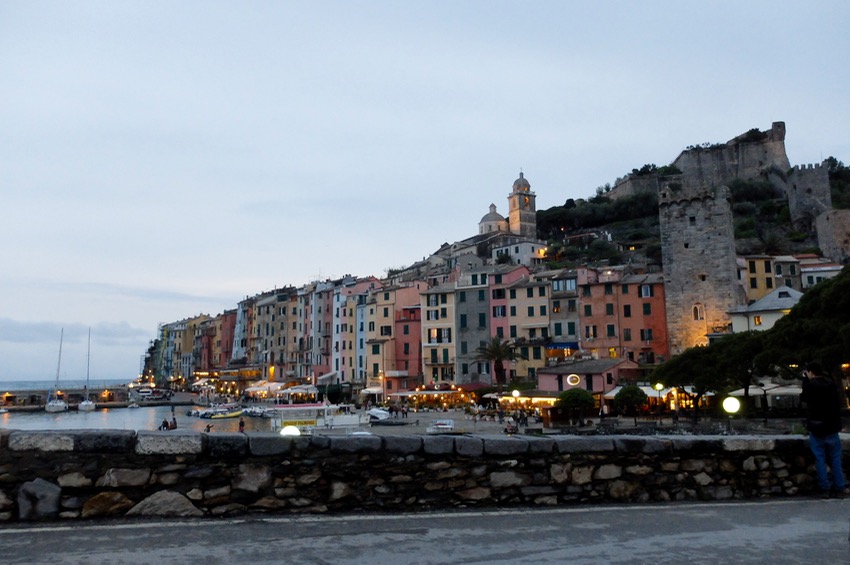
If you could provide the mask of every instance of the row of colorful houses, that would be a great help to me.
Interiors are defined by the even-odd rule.
[[[512,343],[519,356],[507,369],[510,380],[530,382],[539,390],[557,392],[577,385],[596,392],[608,392],[623,381],[642,381],[654,366],[670,357],[664,274],[624,265],[552,270],[527,265],[489,264],[470,254],[467,261],[453,261],[452,269],[434,267],[411,279],[412,269],[387,279],[349,277],[268,291],[243,299],[235,307],[215,316],[201,315],[162,325],[145,358],[145,376],[157,381],[190,384],[204,378],[213,381],[221,393],[239,395],[255,381],[314,385],[345,384],[354,390],[381,398],[420,387],[474,387],[494,384],[493,367],[479,356],[479,348],[494,336]],[[702,336],[707,340],[736,330],[767,329],[796,303],[803,289],[836,274],[842,268],[813,256],[739,257],[738,279],[749,304],[728,312],[729,326],[720,329],[706,325]],[[701,305],[696,302],[687,314],[700,321]]]

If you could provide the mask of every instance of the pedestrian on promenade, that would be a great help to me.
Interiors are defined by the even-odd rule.
[[[841,443],[838,433],[842,429],[840,396],[836,383],[824,374],[819,363],[813,361],[807,365],[802,386],[801,400],[807,407],[806,426],[809,432],[809,442],[815,461],[818,485],[822,498],[833,497],[844,498],[845,482],[842,467],[842,452]]]
[[[245,423],[244,419],[240,417],[239,424],[239,431],[240,433],[244,433],[245,427]]]

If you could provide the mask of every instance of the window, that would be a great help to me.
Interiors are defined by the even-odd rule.
[[[378,344],[373,344],[371,350],[373,355],[379,355],[380,353],[380,345]]]
[[[751,290],[752,289],[758,289],[757,280],[755,277],[751,277],[749,281]]]
[[[486,300],[486,291],[482,289],[478,291],[478,299],[480,302]]]
[[[582,285],[582,296],[591,296],[591,289],[589,285]]]
[[[640,289],[639,296],[642,298],[646,298],[654,296],[653,285],[650,284],[640,285]]]
[[[403,326],[403,335],[409,335],[409,325],[405,324]]]
[[[440,311],[440,317],[443,318],[443,319],[447,317],[447,308],[441,308]]]
[[[563,279],[559,280],[552,280],[552,288],[553,292],[559,292],[570,291],[574,292],[576,289],[576,279]]]
[[[444,294],[440,294],[440,303],[442,304],[446,304],[447,302],[447,294],[443,293]]]
[[[380,335],[383,336],[391,336],[392,334],[392,326],[388,325],[386,325],[380,327]]]
[[[574,322],[569,322],[568,321],[567,326],[568,335],[576,335],[576,323]]]
[[[782,265],[780,264],[776,264],[775,267],[775,275],[778,276],[782,276]]]
[[[571,300],[568,300],[568,312],[576,312],[577,310],[577,301],[573,299],[569,299]]]
[[[545,297],[546,296],[545,287],[541,286],[539,287],[538,288],[538,296],[543,297]]]
[[[557,321],[554,325],[554,333],[557,337],[562,335],[562,323],[558,322]]]
[[[597,336],[597,327],[594,325],[590,326],[589,324],[589,326],[585,326],[585,338],[589,339],[598,337]]]
[[[515,317],[516,315],[516,306],[512,305],[511,307],[510,305],[510,315]]]
[[[527,298],[532,298],[533,296],[533,288],[527,288],[526,291]]]
[[[438,306],[438,296],[436,295],[429,295],[427,298],[427,306],[431,307],[435,307]]]
[[[410,353],[410,343],[406,342],[403,345],[403,353],[406,355]]]
[[[465,354],[464,355],[468,353],[468,343],[465,341],[461,341],[460,346],[461,354]]]
[[[502,305],[498,306],[494,306],[492,309],[493,314],[492,314],[494,318],[497,318],[506,317],[506,306]]]
[[[505,299],[506,296],[505,289],[499,288],[497,289],[493,289],[491,294],[492,298],[492,299],[496,300]]]
[[[615,337],[615,325],[613,324],[608,324],[606,327],[606,331],[607,337]]]
[[[765,282],[766,284],[766,288],[770,289],[773,288],[773,279],[771,278],[767,278]]]
[[[613,287],[612,283],[605,283],[604,288],[604,294],[607,295],[613,295]]]
[[[516,299],[516,290],[514,289],[510,289],[509,292],[509,296],[511,300]]]
[[[754,315],[753,321],[755,326],[761,326],[762,324],[762,318],[760,315],[756,315],[755,317]]]
[[[645,341],[647,342],[652,341],[652,329],[641,329],[640,332],[640,337],[641,341]]]
[[[383,310],[383,317],[385,317],[385,318],[389,316],[389,309],[388,307],[384,307]]]
[[[502,284],[502,276],[501,274],[498,274],[494,275],[494,284]]]
[[[451,328],[430,328],[428,331],[428,343],[451,343]]]
[[[751,274],[756,272],[756,262],[752,260],[751,259],[748,263],[748,270]]]
[[[696,321],[705,320],[704,308],[702,304],[698,303],[693,306],[693,319]]]
[[[482,328],[486,327],[487,323],[487,314],[485,313],[479,313],[478,318],[478,328]]]
[[[630,342],[632,339],[631,329],[627,328],[622,329],[623,341],[626,342]]]
[[[545,305],[541,305],[539,308],[540,316],[547,316],[547,306]]]
[[[631,305],[627,305],[624,305],[624,317],[626,318],[630,318],[631,316]]]
[[[651,304],[649,303],[643,303],[643,315],[648,316],[652,314],[651,309]]]
[[[585,305],[584,306],[584,315],[587,316],[592,316],[592,306],[593,305],[587,304]]]
[[[796,274],[796,265],[790,265],[789,267],[789,271],[790,275],[795,276]]]
[[[467,327],[467,315],[465,314],[461,314],[459,318],[459,325],[462,329]]]
[[[426,312],[426,320],[438,320],[439,318],[439,311],[435,310],[429,310],[427,311]]]
[[[606,306],[606,315],[610,316],[614,315],[614,304],[612,303],[608,303],[604,306]]]
[[[560,302],[559,300],[555,300],[554,302],[553,300],[553,305],[552,312],[555,313],[560,313],[561,309]]]
[[[528,306],[527,309],[527,315],[530,317],[534,317],[534,307],[532,306]]]
[[[621,288],[621,293],[624,294],[629,294],[629,285],[627,284],[623,284]]]
[[[510,338],[516,338],[517,336],[517,330],[516,326],[512,325],[509,328],[509,334]]]
[[[536,346],[532,348],[532,358],[536,360],[542,359],[541,348]]]
[[[476,274],[472,274],[471,277],[471,284],[474,285],[478,285],[478,275]]]
[[[764,272],[769,274],[770,273],[772,272],[771,266],[771,262],[769,260],[765,260],[764,263]]]
[[[458,300],[460,301],[458,302],[466,302],[466,292],[464,291],[460,291]]]
[[[504,328],[502,327],[497,327],[496,330],[496,336],[500,338],[504,338]]]

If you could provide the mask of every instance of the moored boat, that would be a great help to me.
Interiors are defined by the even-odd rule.
[[[67,402],[58,396],[59,392],[59,378],[61,366],[62,345],[64,332],[64,327],[60,332],[60,339],[55,388],[50,391],[48,397],[48,401],[45,406],[45,411],[49,413],[55,413],[68,411],[69,407]]]

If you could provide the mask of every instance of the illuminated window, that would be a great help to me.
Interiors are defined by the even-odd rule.
[[[763,325],[762,324],[762,317],[757,315],[753,317],[754,325],[759,326]]]

